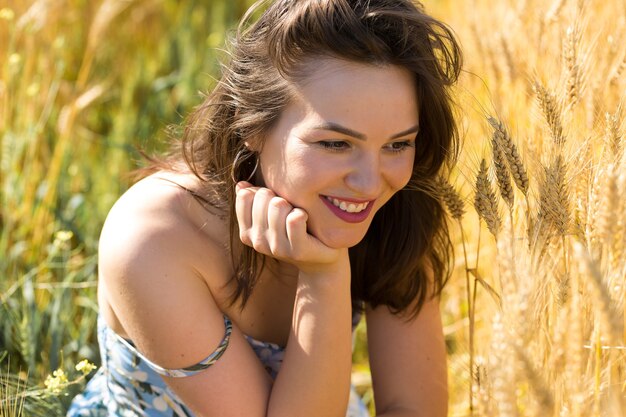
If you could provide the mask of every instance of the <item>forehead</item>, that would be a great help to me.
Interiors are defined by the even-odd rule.
[[[382,66],[335,59],[322,59],[307,64],[308,69],[306,77],[292,84],[292,98],[283,112],[283,116],[304,125],[321,121],[332,122],[372,135],[385,137],[418,124],[418,107],[414,76],[407,70],[398,66],[388,65]]]

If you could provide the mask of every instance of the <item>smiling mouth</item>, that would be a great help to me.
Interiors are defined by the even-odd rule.
[[[345,212],[350,213],[359,213],[365,210],[368,206],[370,202],[356,203],[337,199],[332,197],[324,196],[324,198],[330,202],[336,207]]]

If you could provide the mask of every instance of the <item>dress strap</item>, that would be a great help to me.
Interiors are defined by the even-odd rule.
[[[195,364],[184,368],[172,369],[164,368],[156,364],[147,358],[125,339],[113,332],[119,341],[125,345],[132,351],[152,369],[156,372],[164,376],[173,377],[185,377],[192,376],[206,369],[214,364],[223,354],[228,346],[232,329],[232,321],[225,315],[223,315],[225,327],[225,333],[223,339],[215,350],[209,356]]]

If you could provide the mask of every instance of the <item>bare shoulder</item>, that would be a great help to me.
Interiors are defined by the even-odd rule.
[[[173,221],[177,226],[193,226],[204,229],[205,234],[210,238],[218,237],[223,230],[216,230],[216,233],[210,233],[211,229],[224,228],[224,222],[215,214],[203,208],[192,194],[198,188],[197,181],[192,175],[159,172],[140,180],[126,191],[113,206],[107,218],[105,225],[105,231],[122,223],[132,222],[138,226],[153,226],[170,227]],[[134,226],[130,231],[137,230]]]
[[[114,331],[132,339],[138,350],[162,367],[176,369],[194,365],[211,353],[219,344],[225,333],[223,313],[213,293],[210,277],[223,280],[227,278],[229,262],[218,237],[224,227],[216,216],[197,214],[205,210],[181,187],[153,176],[139,182],[125,193],[111,210],[102,233],[99,252],[99,296],[101,311],[108,323],[119,324],[119,329],[112,326]],[[228,349],[215,366],[192,377],[175,379],[166,377],[167,384],[199,415],[211,415],[214,408],[229,411],[220,415],[260,415],[259,410],[266,410],[270,386],[269,377],[237,327],[233,324],[233,330]],[[241,395],[250,398],[250,404],[241,405]],[[225,385],[225,379],[234,383]],[[243,414],[238,413],[243,406]]]
[[[118,265],[123,264],[125,260],[132,260],[133,264],[151,263],[160,260],[167,252],[167,256],[209,275],[215,268],[228,267],[222,261],[227,248],[224,236],[228,235],[227,226],[223,220],[200,205],[190,192],[194,187],[193,178],[189,175],[165,173],[156,173],[139,181],[123,194],[109,212],[100,237],[99,249],[100,263]],[[205,263],[212,253],[216,256],[213,262]]]
[[[191,187],[190,180],[184,176],[160,173],[146,178],[133,185],[116,203],[110,211],[102,231],[99,244],[99,301],[104,318],[116,331],[141,343],[143,331],[156,335],[163,329],[176,327],[176,322],[201,314],[214,317],[212,321],[218,324],[221,314],[213,296],[212,288],[221,288],[231,274],[229,257],[224,246],[225,226],[223,221],[203,208],[187,190]],[[160,328],[150,330],[151,323]]]

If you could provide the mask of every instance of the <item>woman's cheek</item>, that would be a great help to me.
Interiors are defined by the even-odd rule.
[[[398,191],[404,188],[409,182],[411,178],[413,171],[413,157],[402,158],[401,163],[396,162],[391,164],[392,166],[389,172],[390,172],[388,182],[395,191]]]

